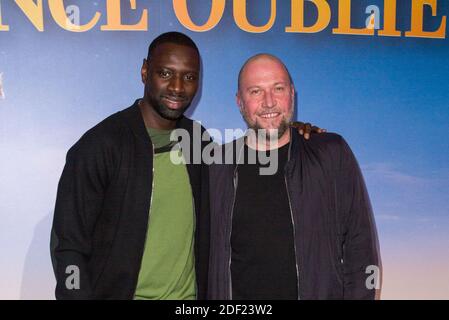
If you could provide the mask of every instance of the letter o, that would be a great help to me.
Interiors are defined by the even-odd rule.
[[[220,21],[223,16],[225,8],[226,0],[212,0],[212,4],[211,13],[208,20],[204,25],[200,26],[196,25],[191,19],[188,10],[187,4],[187,0],[173,0],[173,6],[176,17],[183,26],[192,31],[199,32],[205,32],[210,30],[214,28]]]

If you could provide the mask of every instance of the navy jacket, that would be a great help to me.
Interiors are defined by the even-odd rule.
[[[88,131],[68,152],[66,162],[58,187],[51,240],[51,249],[52,261],[57,281],[56,298],[61,299],[132,299],[136,288],[147,232],[152,185],[153,152],[151,140],[146,130],[141,113],[136,101],[134,105],[109,117]],[[208,167],[200,164],[186,164],[194,198],[196,222],[195,249],[197,285],[197,298],[202,299],[206,297],[209,244]],[[80,288],[71,290],[66,287],[66,281],[74,271],[68,266],[77,266],[80,277]],[[178,127],[187,130],[192,137],[193,121],[183,117],[178,122]],[[208,143],[198,140],[199,148],[203,148]],[[191,138],[190,145],[193,149],[194,142]]]
[[[298,285],[298,299],[374,299],[377,290],[368,289],[365,282],[372,283],[368,278],[372,273],[366,273],[368,266],[380,266],[377,237],[371,206],[362,175],[356,160],[348,145],[341,136],[329,133],[315,134],[307,141],[293,129],[288,158],[285,170],[285,181],[291,209],[295,246]],[[208,299],[232,299],[232,287],[230,271],[231,251],[232,214],[238,182],[237,164],[215,164],[210,167],[210,183],[211,231],[211,242]],[[238,159],[242,144],[241,140],[224,146],[223,154],[235,152],[237,156],[230,156]]]

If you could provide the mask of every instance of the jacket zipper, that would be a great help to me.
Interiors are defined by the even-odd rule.
[[[295,258],[296,273],[297,279],[297,292],[298,300],[300,300],[299,277],[299,269],[297,257],[296,244],[296,234],[295,225],[291,203],[290,195],[286,175],[284,174],[285,185],[286,187],[289,204],[290,213],[293,231],[293,239]]]
[[[232,233],[232,229],[233,213],[235,204],[236,194],[238,182],[237,167],[234,172],[233,182],[234,186],[234,192],[231,211],[230,227],[229,240],[229,255],[228,268],[229,288],[229,300],[232,300],[232,277],[231,270],[232,252],[231,241]]]
[[[299,280],[300,282],[300,269],[299,271],[296,243],[296,234],[295,225],[292,208],[290,195],[287,178],[287,175],[284,171],[284,179],[288,198],[290,213],[293,231],[293,239],[295,258],[296,273],[297,279],[297,294],[298,300],[301,300],[300,293]],[[290,144],[288,152],[288,160],[286,161],[290,161],[292,142],[290,138]],[[290,129],[290,137],[292,137],[292,129]]]
[[[152,205],[153,196],[154,192],[154,171],[155,173],[154,164],[154,151],[155,147],[153,144],[152,155],[153,162],[152,169],[152,188],[150,200],[150,207],[148,211],[148,217],[147,230],[145,238],[145,242],[146,244],[149,223],[150,221],[150,213]]]
[[[153,157],[152,176],[152,190],[150,200],[150,206],[148,211],[150,212],[152,205],[153,194],[154,188],[154,146],[153,144],[152,159]],[[194,231],[196,227],[196,213],[195,200],[193,196],[192,197],[193,204],[194,222]],[[150,217],[149,216],[145,235],[145,240],[144,244],[146,244],[148,235],[148,229]],[[197,280],[196,278],[195,285],[195,294],[197,300],[198,298],[198,291]],[[193,188],[190,179],[189,180],[190,185],[192,192],[192,196],[193,194]],[[140,274],[142,261],[140,264],[138,275]],[[134,291],[134,296],[136,291],[137,283],[138,279],[137,278],[136,285]],[[196,261],[196,256],[194,250],[194,261]],[[195,230],[194,232],[194,240],[195,238]],[[143,255],[144,251],[143,253],[142,251],[142,257]]]
[[[150,220],[150,213],[152,205],[153,196],[154,192],[154,145],[152,145],[152,157],[153,161],[152,168],[152,184],[150,202],[150,206],[148,210],[148,219],[145,234],[144,248],[142,252],[141,251],[141,256],[139,268],[136,279],[134,288],[133,299],[135,296],[136,290],[137,288],[138,278],[141,270],[142,264],[143,255],[145,251],[145,246],[147,241],[148,235],[148,231]]]
[[[236,166],[234,170],[233,180],[234,190],[232,205],[231,210],[230,225],[229,240],[229,252],[228,269],[229,291],[229,300],[233,300],[232,293],[232,276],[231,272],[232,250],[231,243],[232,231],[232,227],[233,215],[236,197],[238,182],[238,173],[237,169],[243,147],[244,149],[244,143],[238,153],[238,154]]]
[[[198,300],[198,280],[196,274],[196,253],[195,249],[196,239],[196,227],[197,227],[196,223],[196,219],[197,215],[196,210],[195,199],[193,193],[193,188],[189,173],[188,171],[187,164],[185,164],[186,168],[192,195],[193,211],[194,216],[193,219],[194,226],[193,237],[193,242],[194,240],[193,247],[194,268],[195,278],[195,299]],[[181,152],[181,156],[184,157],[182,153],[182,149],[178,142],[176,146],[180,149],[174,149],[177,150]]]

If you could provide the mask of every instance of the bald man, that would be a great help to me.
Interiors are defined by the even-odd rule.
[[[371,286],[366,271],[378,268],[379,260],[376,231],[370,203],[362,175],[353,153],[343,138],[336,134],[326,133],[311,136],[307,141],[287,124],[292,120],[294,110],[295,88],[288,70],[279,58],[266,54],[251,57],[243,66],[239,74],[236,98],[237,104],[248,127],[248,135],[224,146],[222,150],[225,158],[235,160],[231,163],[211,165],[210,179],[221,183],[211,183],[211,243],[208,296],[212,299],[374,299],[377,286]],[[277,170],[268,174],[262,169],[272,165],[261,159],[268,159],[276,164]]]

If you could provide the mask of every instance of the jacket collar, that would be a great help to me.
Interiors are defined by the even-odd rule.
[[[234,153],[235,157],[234,158],[236,161],[237,166],[242,158],[245,142],[246,131],[243,136],[235,140],[231,143],[225,144],[225,153],[236,152]],[[303,144],[302,137],[297,131],[297,129],[293,127],[290,127],[290,138],[288,154],[288,162],[292,161],[292,154],[297,154],[300,148],[300,145]]]
[[[152,143],[145,126],[144,120],[139,107],[139,101],[142,99],[137,99],[133,105],[122,111],[123,116],[124,116],[133,132],[148,148],[152,149]],[[183,116],[176,122],[176,128],[182,128],[192,133],[193,129],[193,121]]]

